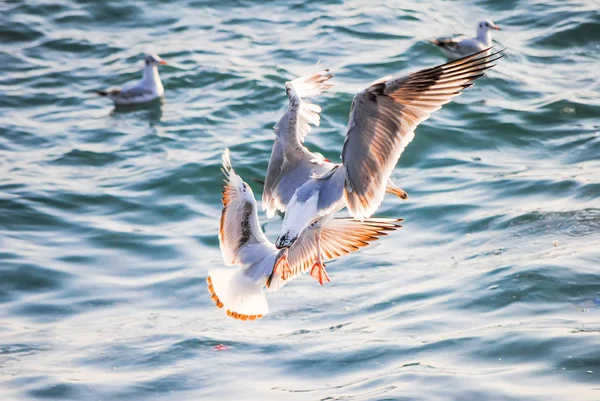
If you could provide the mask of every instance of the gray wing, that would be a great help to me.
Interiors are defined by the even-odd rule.
[[[332,85],[327,82],[332,76],[327,69],[313,74],[301,77],[286,83],[286,93],[289,99],[288,108],[275,127],[276,137],[268,167],[262,199],[262,206],[269,217],[273,216],[276,210],[285,211],[285,207],[298,186],[294,187],[288,177],[292,175],[296,166],[301,163],[308,163],[316,157],[306,149],[302,144],[306,136],[311,130],[311,124],[316,126],[320,125],[320,107],[306,100],[306,97],[315,96],[332,87]],[[287,183],[281,186],[282,181]]]
[[[130,99],[143,96],[151,95],[152,91],[142,86],[137,85],[128,88],[126,87],[120,90],[119,92],[119,96],[125,99]]]
[[[470,53],[474,53],[478,51],[486,49],[487,47],[476,39],[474,38],[468,38],[461,40],[458,44],[458,50],[467,54]]]
[[[452,51],[458,51],[458,46],[460,41],[467,39],[465,36],[458,36],[460,37],[446,38],[441,38],[433,40],[430,40],[431,43],[441,48],[446,49]]]
[[[268,217],[272,218],[277,210],[281,207],[278,197],[275,193],[274,189],[280,179],[280,175],[282,172],[282,168],[284,161],[283,151],[279,139],[275,137],[275,139],[271,155],[267,169],[262,197],[262,209],[266,212]]]
[[[497,52],[488,56],[487,49],[464,58],[435,67],[422,70],[404,77],[379,80],[363,91],[356,95],[353,101],[347,133],[342,152],[342,162],[344,166],[346,178],[344,198],[351,215],[359,220],[370,217],[379,206],[384,196],[388,179],[403,151],[414,137],[414,131],[418,124],[430,117],[430,115],[459,94],[466,88],[472,85],[474,80],[484,75],[484,71],[494,66],[493,62],[502,56]]]
[[[321,175],[335,167],[332,163],[325,161],[317,155],[307,152],[300,157],[294,162],[283,162],[280,169],[277,173],[279,178],[270,186],[271,190],[267,198],[263,192],[263,209],[266,209],[269,217],[272,217],[276,210],[284,212],[287,210],[287,206],[294,194],[299,188],[310,180],[313,175]],[[279,146],[276,142],[274,149]],[[265,208],[266,202],[269,203]]]
[[[252,190],[232,168],[228,148],[223,154],[223,171],[226,176],[222,194],[223,207],[220,222],[219,237],[220,247],[226,264],[230,265],[250,263],[255,258],[259,260],[264,256],[265,246],[253,246],[255,245],[270,244],[259,225],[256,203]],[[252,255],[257,252],[262,254]]]

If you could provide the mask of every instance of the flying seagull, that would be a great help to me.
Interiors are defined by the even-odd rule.
[[[275,127],[276,136],[267,170],[262,199],[262,207],[271,219],[277,210],[285,212],[288,204],[297,190],[311,180],[313,176],[319,176],[331,170],[336,165],[317,153],[313,153],[303,145],[304,140],[311,130],[311,125],[319,126],[321,107],[309,101],[305,98],[316,96],[333,87],[328,81],[332,76],[327,69],[294,80],[286,83],[285,88],[289,101],[288,108]],[[323,268],[324,264],[321,255],[318,251],[310,273],[320,284],[330,280]],[[408,199],[408,194],[388,178],[385,192],[393,194],[403,199]],[[331,216],[327,216],[316,225],[322,228]],[[319,228],[315,231],[317,247],[319,244]]]
[[[432,68],[428,68],[405,76],[380,78],[355,96],[352,105],[346,136],[341,155],[341,163],[332,165],[329,170],[319,175],[314,174],[295,191],[287,206],[280,234],[275,243],[278,249],[288,248],[294,244],[306,228],[315,221],[320,221],[321,227],[340,209],[347,207],[351,215],[358,220],[369,218],[380,206],[391,174],[403,151],[414,137],[414,131],[418,124],[473,84],[474,80],[484,75],[484,71],[494,66],[493,62],[501,57],[500,51],[489,55],[489,49],[485,49],[470,56]],[[319,252],[314,265],[314,275],[328,281],[322,256]],[[288,136],[282,149],[303,149],[299,136]],[[319,244],[319,234],[317,230],[315,241]],[[289,152],[290,157],[297,152]]]
[[[320,154],[311,152],[303,143],[306,137],[311,131],[311,125],[319,126],[321,107],[311,102],[305,98],[316,96],[334,86],[328,82],[333,76],[327,69],[312,74],[298,78],[285,84],[286,93],[289,99],[288,108],[275,127],[276,136],[267,170],[262,198],[262,208],[269,218],[273,217],[276,211],[284,212],[295,191],[310,179],[312,175],[320,175],[330,170],[335,165]],[[386,191],[403,199],[409,198],[407,193],[389,180]]]
[[[368,219],[361,221],[349,218],[330,219],[323,228],[315,224],[308,227],[295,244],[288,249],[279,250],[266,238],[259,224],[256,202],[251,187],[237,175],[231,164],[228,148],[222,157],[225,180],[222,199],[223,207],[220,222],[219,238],[221,251],[226,265],[230,266],[237,265],[239,269],[211,269],[207,278],[208,290],[217,307],[226,309],[227,315],[236,319],[247,320],[259,319],[269,311],[264,289],[276,291],[296,277],[306,272],[311,266],[317,254],[317,246],[313,232],[321,230],[321,250],[327,259],[334,259],[357,250],[391,231],[400,228],[401,219],[383,218]]]

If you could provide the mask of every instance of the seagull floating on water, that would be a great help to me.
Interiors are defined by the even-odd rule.
[[[223,192],[223,207],[220,222],[219,238],[221,250],[226,266],[238,265],[240,269],[211,269],[207,278],[208,290],[217,307],[226,309],[227,315],[236,319],[247,320],[259,319],[268,312],[268,306],[263,287],[275,292],[290,281],[308,270],[317,254],[317,245],[314,240],[313,231],[322,228],[320,249],[328,259],[333,259],[357,250],[382,236],[401,227],[399,223],[403,219],[379,218],[360,221],[348,218],[330,219],[324,227],[308,226],[304,234],[300,235],[295,244],[288,249],[279,250],[266,238],[259,224],[256,202],[251,187],[240,178],[232,167],[228,149],[222,155],[223,171],[226,177]]]
[[[463,57],[467,56],[492,46],[492,41],[491,30],[498,30],[502,29],[489,20],[478,22],[477,31],[477,36],[474,38],[469,38],[462,36],[451,38],[430,40],[431,43],[439,47],[450,60],[454,60]]]
[[[355,96],[352,105],[346,136],[341,155],[342,163],[329,165],[329,170],[319,175],[314,174],[295,191],[287,206],[280,234],[275,243],[278,249],[288,248],[294,244],[308,226],[318,220],[322,227],[338,211],[347,206],[354,219],[363,220],[372,216],[382,202],[391,173],[405,148],[414,139],[414,131],[418,124],[473,84],[474,80],[484,75],[484,71],[494,66],[493,62],[501,57],[500,52],[488,55],[490,49],[485,49],[470,56],[432,68],[428,68],[402,77],[383,77]],[[291,149],[285,156],[293,157],[302,151],[301,136],[289,135],[281,146],[284,150]],[[315,275],[327,279],[322,256],[318,252],[315,264]],[[299,119],[285,120],[297,124]]]
[[[270,219],[277,210],[285,212],[287,206],[297,189],[310,180],[313,175],[321,175],[331,170],[335,165],[321,155],[310,151],[303,144],[305,138],[311,130],[311,125],[319,126],[321,107],[305,99],[316,96],[329,89],[333,86],[328,82],[332,77],[328,70],[324,70],[286,82],[285,88],[289,101],[288,108],[275,127],[276,135],[265,179],[262,200],[262,207]],[[326,281],[331,281],[322,267],[324,265],[319,252],[314,266],[310,274],[322,284]],[[407,200],[408,194],[389,179],[385,191]],[[319,232],[318,228],[315,232],[317,247],[319,243]],[[323,227],[328,219],[324,219],[317,227]]]
[[[164,65],[168,63],[155,54],[147,54],[144,59],[145,63],[142,79],[136,83],[128,85],[120,89],[114,89],[106,91],[95,91],[98,95],[109,98],[117,105],[127,105],[144,103],[152,101],[162,96],[164,92],[164,89],[158,73],[158,65]]]

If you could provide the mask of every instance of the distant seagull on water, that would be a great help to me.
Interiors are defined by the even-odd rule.
[[[451,38],[430,40],[430,42],[442,50],[449,60],[453,60],[470,55],[474,53],[492,47],[492,41],[491,30],[499,30],[501,29],[490,20],[486,20],[478,23],[477,32],[477,36],[474,38],[469,38],[462,36]]]
[[[93,91],[101,96],[110,98],[116,105],[127,105],[144,103],[152,101],[162,96],[164,92],[164,89],[158,73],[157,65],[164,65],[168,63],[155,54],[147,54],[144,59],[145,63],[143,71],[143,76],[141,80],[133,84],[127,85],[120,89],[115,89],[104,91]]]

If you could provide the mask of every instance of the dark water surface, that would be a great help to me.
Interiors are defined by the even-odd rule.
[[[0,73],[0,400],[561,400],[600,401],[600,4],[596,1],[448,1],[418,2],[182,1],[175,4],[155,1],[18,1],[0,3],[1,38]],[[406,202],[387,197],[378,215],[405,218],[404,228],[362,251],[328,265],[332,283],[322,287],[306,276],[269,297],[271,313],[260,322],[244,323],[229,319],[213,305],[204,286],[208,269],[223,266],[216,235],[220,210],[220,153],[230,146],[235,169],[246,179],[264,176],[273,138],[272,128],[286,104],[284,81],[313,71],[318,60],[336,74],[335,88],[317,100],[323,106],[322,126],[307,138],[310,147],[337,161],[353,94],[377,78],[442,63],[442,55],[424,40],[454,33],[473,34],[476,20],[490,18],[503,28],[494,38],[509,50],[494,71],[418,128],[415,137],[392,176],[411,196]],[[171,63],[160,71],[166,91],[164,103],[150,108],[119,111],[88,91],[123,84],[139,78],[142,52],[155,51]],[[282,220],[260,217],[273,240]]]

